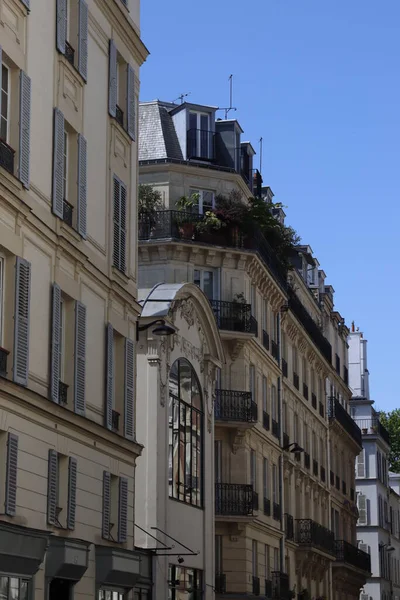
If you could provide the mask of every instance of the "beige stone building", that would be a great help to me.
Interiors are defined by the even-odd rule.
[[[140,67],[148,54],[140,38],[138,0],[101,0],[3,0],[0,5],[1,82],[0,169],[0,439],[1,446],[0,597],[7,600],[119,599],[136,586],[136,598],[149,598],[145,582],[151,582],[148,557],[134,550],[134,464],[142,449],[135,428],[135,355],[136,325],[140,309],[136,301],[137,281],[136,191],[137,187],[137,109]]]
[[[139,285],[149,288],[158,283],[196,283],[209,298],[223,342],[226,358],[216,385],[214,412],[215,547],[208,552],[214,552],[216,597],[245,598],[249,597],[356,600],[369,571],[369,557],[356,547],[356,508],[354,490],[354,461],[361,448],[360,431],[348,413],[347,330],[340,315],[334,309],[332,287],[325,285],[325,276],[308,246],[299,246],[294,250],[288,281],[263,235],[255,227],[251,236],[242,235],[236,226],[206,231],[197,225],[207,211],[214,209],[218,194],[226,196],[233,190],[244,199],[261,194],[261,176],[253,167],[254,148],[247,142],[241,143],[242,130],[236,120],[216,120],[216,108],[186,103],[179,106],[159,102],[141,103],[139,151],[140,183],[150,184],[162,194],[163,210],[139,217]],[[194,198],[198,199],[190,213],[177,209],[176,201],[183,195]],[[267,202],[274,197],[269,187],[263,190]],[[276,218],[284,219],[284,211],[275,209]]]

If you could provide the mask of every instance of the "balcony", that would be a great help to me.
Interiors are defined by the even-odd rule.
[[[271,340],[271,353],[274,359],[278,362],[279,362],[279,347],[277,342],[273,340]]]
[[[371,559],[370,555],[349,543],[343,540],[335,540],[334,545],[336,558],[336,562],[332,566],[339,566],[337,563],[346,563],[367,573],[371,573]]]
[[[334,540],[334,533],[328,529],[310,519],[299,519],[295,521],[297,526],[296,537],[296,542],[301,546],[313,547],[317,549],[332,555],[335,555]]]
[[[219,329],[234,332],[247,333],[257,335],[257,322],[251,313],[251,305],[238,302],[232,302],[216,300],[210,300]]]
[[[192,128],[187,131],[187,160],[199,160],[212,161],[215,157],[215,132],[201,129]]]
[[[270,428],[270,416],[267,412],[263,411],[263,426],[268,432]]]
[[[271,515],[271,502],[269,498],[264,497],[263,505],[263,509],[264,515],[269,516]]]
[[[0,377],[6,377],[7,375],[7,358],[9,354],[9,351],[1,347],[0,348]]]
[[[287,513],[286,512],[284,516],[285,518],[285,531],[286,539],[291,540],[295,539],[294,538],[294,521],[293,516]]]
[[[226,574],[222,573],[216,573],[215,576],[215,593],[223,594],[226,593]]]
[[[7,170],[10,174],[14,175],[14,159],[15,151],[4,141],[0,138],[0,166]]]
[[[281,517],[281,507],[279,503],[273,502],[273,519],[279,521],[280,521]]]
[[[283,377],[287,378],[288,376],[288,366],[287,361],[283,358],[282,357],[281,363],[282,373]]]
[[[254,507],[254,494],[252,485],[243,484],[215,483],[215,511],[216,515],[249,517],[253,515]]]
[[[330,423],[336,422],[340,424],[341,426],[360,448],[362,447],[362,437],[360,428],[339,402],[336,398],[328,398],[328,414]]]
[[[307,384],[303,382],[303,396],[308,402],[309,397],[309,393],[308,386]]]
[[[288,574],[278,571],[272,571],[271,575],[272,577],[272,600],[285,600],[289,598],[289,578]]]
[[[275,437],[279,439],[279,422],[275,421],[277,420],[272,419],[272,433]]]
[[[122,109],[117,105],[116,106],[116,120],[123,128],[124,124],[124,113]]]
[[[295,372],[293,372],[293,384],[296,389],[299,390],[299,375]]]
[[[324,467],[322,465],[320,468],[320,477],[321,481],[325,483],[326,479],[326,472]]]
[[[289,289],[289,296],[288,307],[295,315],[311,338],[312,340],[329,364],[332,362],[332,350],[331,345],[325,337],[317,324],[310,315],[301,302],[293,290]]]
[[[73,66],[74,66],[74,59],[75,51],[73,47],[66,41],[65,44],[65,57],[68,62]]]
[[[63,221],[68,225],[71,227],[73,226],[73,205],[68,202],[68,201],[64,199],[63,202]]]
[[[232,390],[221,390],[216,390],[215,411],[215,420],[222,421],[248,423],[252,423],[257,422],[257,404],[252,401],[252,396],[251,392]]]
[[[362,435],[380,435],[384,441],[390,445],[390,438],[389,433],[382,423],[381,423],[377,417],[373,417],[368,419],[355,419],[354,421],[361,431]]]
[[[266,599],[271,599],[272,597],[272,580],[267,580],[266,578],[265,583],[265,595]]]
[[[59,404],[64,405],[68,404],[67,403],[68,389],[69,386],[61,381],[59,381]]]
[[[308,452],[304,452],[304,465],[306,469],[310,469],[310,465],[311,461],[310,458],[310,454]]]
[[[315,393],[312,393],[311,396],[312,407],[315,409],[317,409],[317,398]]]
[[[258,596],[260,595],[260,578],[258,577],[253,576],[252,579],[252,591],[253,595]]]
[[[318,461],[314,459],[313,460],[313,475],[316,477],[318,477],[319,472],[319,468]]]
[[[263,330],[262,335],[262,342],[264,347],[268,352],[270,348],[270,341],[269,334],[266,332],[268,331]]]

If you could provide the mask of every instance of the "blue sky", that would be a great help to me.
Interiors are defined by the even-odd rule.
[[[400,208],[397,176],[400,162],[400,42],[399,38],[400,0],[255,0],[245,3],[240,0],[204,0],[194,3],[183,0],[142,0],[142,36],[151,53],[141,72],[141,100],[174,100],[182,93],[190,92],[189,101],[226,107],[229,97],[228,76],[234,74],[234,104],[238,109],[234,115],[257,150],[260,136],[264,139],[262,172],[264,183],[271,186],[277,200],[286,205],[287,219],[312,248],[335,291],[335,305],[349,324],[354,319],[369,341],[369,365],[372,395],[380,409],[389,410],[399,406],[395,374],[399,369],[397,343],[400,331],[398,306],[400,291],[399,246]]]

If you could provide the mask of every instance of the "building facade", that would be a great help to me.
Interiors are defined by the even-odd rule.
[[[0,33],[2,80],[0,152],[0,384],[1,499],[4,504],[0,518],[0,596],[5,599],[119,599],[140,581],[150,581],[148,557],[135,551],[133,533],[134,511],[134,467],[142,448],[135,435],[135,353],[136,323],[141,310],[137,302],[137,248],[136,225],[137,201],[137,108],[140,67],[148,54],[139,36],[139,2],[65,0],[36,2],[9,0],[1,3]]]
[[[293,249],[289,279],[257,226],[248,237],[238,227],[227,226],[209,231],[200,224],[215,208],[221,196],[244,202],[252,196],[274,197],[270,188],[261,189],[261,174],[253,168],[254,151],[250,143],[241,141],[242,130],[237,121],[215,119],[216,108],[185,103],[179,106],[156,101],[139,105],[140,139],[139,155],[140,183],[152,185],[161,194],[162,210],[139,216],[139,282],[147,289],[158,283],[196,283],[210,300],[223,344],[226,359],[216,384],[214,416],[215,546],[215,592],[217,597],[243,598],[262,595],[267,598],[320,598],[355,600],[369,570],[369,556],[356,548],[356,519],[354,461],[361,448],[361,432],[348,413],[351,394],[348,385],[346,330],[342,317],[333,309],[333,289],[325,284],[325,276],[308,245]],[[179,210],[181,197],[196,198],[190,212]],[[278,220],[285,219],[282,209],[273,209]]]

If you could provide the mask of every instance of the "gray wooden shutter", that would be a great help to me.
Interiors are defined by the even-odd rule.
[[[367,498],[366,495],[360,494],[358,494],[357,502],[358,506],[359,515],[358,520],[358,525],[364,525],[368,524]],[[380,509],[380,504],[379,507]]]
[[[52,292],[52,332],[51,355],[51,369],[50,392],[50,399],[57,403],[59,402],[59,391],[60,371],[61,367],[60,362],[60,347],[61,339],[60,341],[61,311],[61,288],[54,282]]]
[[[65,45],[67,33],[67,0],[57,0],[56,5],[56,42],[57,50],[64,54],[65,54]]]
[[[18,438],[15,434],[9,433],[8,435],[7,450],[6,484],[5,503],[5,513],[10,516],[14,516],[16,513],[16,504],[17,482],[17,470],[18,448]]]
[[[77,475],[77,460],[71,456],[69,459],[68,484],[68,498],[67,521],[67,525],[68,529],[72,530],[75,528],[76,508],[76,497]]]
[[[113,394],[114,380],[114,346],[113,342],[114,338],[113,332],[113,328],[111,324],[107,324],[106,327],[106,386],[105,409],[105,425],[108,429],[112,429]]]
[[[119,499],[118,522],[118,541],[121,543],[125,543],[127,540],[127,531],[128,509],[128,479],[120,476],[119,481]]]
[[[52,205],[53,213],[63,219],[64,171],[64,131],[65,129],[63,113],[58,108],[54,108],[54,115],[53,148],[53,178],[52,201]]]
[[[78,233],[84,238],[86,238],[87,230],[87,140],[79,133],[78,138],[78,202],[77,225]]]
[[[109,43],[109,113],[112,117],[116,117],[117,93],[117,52],[116,47],[112,39],[111,39]]]
[[[26,386],[28,382],[29,360],[29,327],[31,273],[31,266],[29,262],[17,256],[16,263],[15,309],[14,318],[14,351],[13,380],[17,383]]]
[[[113,265],[118,268],[120,268],[120,263],[121,255],[120,248],[121,246],[120,233],[120,180],[115,176],[114,176],[113,183]]]
[[[81,75],[86,82],[87,80],[87,73],[88,51],[88,8],[87,3],[83,0],[79,0],[79,29],[78,52],[78,70]]]
[[[20,114],[19,137],[19,178],[25,188],[29,188],[30,180],[30,129],[31,107],[31,80],[27,74],[23,71],[20,71]]]
[[[50,524],[55,524],[57,515],[56,512],[57,508],[58,494],[58,455],[54,449],[49,450],[48,471],[48,487],[47,510],[47,522]]]
[[[111,476],[109,472],[103,471],[103,503],[102,526],[102,537],[106,539],[110,539],[110,527],[111,505]]]
[[[135,86],[135,73],[133,68],[128,64],[127,67],[127,131],[132,140],[135,141],[136,125],[136,109]]]
[[[131,339],[125,338],[125,376],[124,380],[125,392],[124,397],[125,395],[125,420],[124,429],[125,437],[132,439],[134,439],[134,418],[135,386],[135,373],[134,350],[134,343]]]
[[[86,351],[86,306],[76,300],[75,309],[75,378],[74,382],[75,386],[75,394],[74,409],[77,414],[85,415],[85,393]]]

